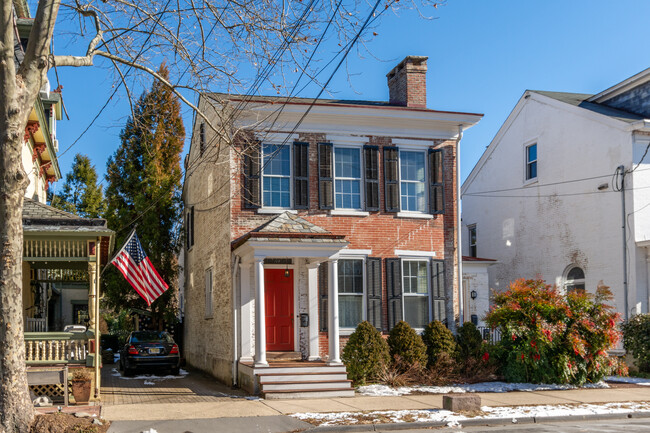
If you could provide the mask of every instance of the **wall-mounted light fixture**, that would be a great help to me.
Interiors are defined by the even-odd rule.
[[[600,191],[607,190],[609,188],[609,184],[607,183],[602,183],[604,184],[600,184],[597,189]]]
[[[288,267],[288,266],[287,264],[284,272],[284,276],[287,278],[291,277],[290,276],[290,271]]]
[[[470,296],[472,300],[476,299],[478,295],[476,291],[474,290],[472,290],[470,294]]]

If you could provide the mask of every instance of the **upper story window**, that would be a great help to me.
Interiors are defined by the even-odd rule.
[[[342,328],[348,328],[352,329],[356,328],[359,323],[364,320],[363,297],[364,293],[363,270],[363,259],[346,259],[338,261],[338,282],[339,304],[339,326]]]
[[[262,178],[263,206],[270,207],[289,208],[291,205],[291,157],[290,146],[286,145],[268,144],[263,144],[262,149],[263,154],[262,167]]]
[[[337,147],[334,150],[335,168],[334,173],[335,179],[335,207],[338,209],[362,209],[361,188],[361,148]]]
[[[477,229],[475,224],[468,226],[469,253],[469,257],[477,257]]]
[[[530,145],[526,147],[526,180],[537,179],[537,143]]]
[[[400,188],[401,210],[408,212],[426,212],[425,153],[417,151],[400,151]]]
[[[575,266],[570,268],[566,274],[564,285],[566,292],[576,291],[585,292],[585,276],[584,271],[579,267]]]
[[[207,143],[206,142],[206,137],[205,124],[206,123],[202,122],[199,127],[199,138],[200,144],[199,148],[201,157],[204,153],[206,148]]]
[[[205,273],[205,318],[213,318],[213,275],[212,268],[208,268]]]

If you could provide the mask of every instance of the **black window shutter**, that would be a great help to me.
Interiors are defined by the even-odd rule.
[[[260,189],[260,147],[259,142],[251,145],[244,155],[244,189],[243,193],[244,199],[244,208],[252,209],[259,208],[261,204]]]
[[[364,153],[364,160],[365,170],[364,174],[365,186],[365,209],[368,211],[379,211],[379,163],[378,161],[379,151],[377,146],[366,145],[363,149]]]
[[[432,304],[433,320],[437,320],[446,324],[446,308],[444,262],[443,260],[431,260],[431,300]]]
[[[333,172],[334,168],[333,163],[333,145],[330,143],[318,143],[319,171],[319,205],[320,209],[333,209],[333,191],[334,187],[333,182]]]
[[[293,146],[294,180],[294,209],[309,209],[309,176],[308,172],[309,160],[309,143],[301,142],[294,142]]]
[[[191,226],[191,220],[190,222],[191,215],[189,211],[186,213],[185,222],[185,241],[186,249],[190,249],[191,245],[190,246],[191,238],[190,228]]]
[[[194,244],[194,237],[195,239],[194,232],[194,206],[192,206],[191,209],[189,216],[190,224],[189,246],[192,247]]]
[[[367,307],[367,320],[376,328],[381,331],[382,329],[382,279],[381,258],[366,258],[366,285]]]
[[[206,148],[206,141],[205,126],[205,122],[201,122],[200,127],[199,135],[200,137],[200,156],[202,156],[203,155]]]
[[[319,313],[319,330],[325,333],[328,329],[328,262],[323,262],[319,265],[318,272],[318,291]]]
[[[385,200],[386,210],[388,212],[397,212],[400,210],[399,199],[399,155],[397,147],[384,147],[383,155],[384,159]]]
[[[444,187],[443,183],[444,179],[443,162],[443,151],[440,149],[429,149],[429,176],[430,180],[429,193],[430,213],[435,214],[444,214]]]
[[[386,270],[388,305],[388,329],[391,330],[399,321],[403,320],[402,303],[402,290],[401,267],[401,260],[397,258],[385,259],[386,265]]]

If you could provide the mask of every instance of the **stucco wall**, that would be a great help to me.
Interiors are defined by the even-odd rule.
[[[225,383],[230,383],[232,379],[232,360],[233,356],[232,301],[229,207],[229,165],[230,151],[228,147],[218,148],[212,132],[208,128],[206,135],[208,145],[203,156],[198,154],[199,146],[193,146],[190,154],[183,195],[186,212],[194,205],[194,231],[195,243],[185,254],[184,260],[185,298],[185,356],[189,365],[207,372]],[[211,314],[206,317],[205,275],[208,268],[212,268],[213,293]],[[199,140],[198,126],[193,135],[193,141]]]
[[[522,100],[523,108],[512,112],[512,123],[507,122],[487,151],[483,166],[466,181],[463,199],[463,220],[465,224],[477,224],[477,242],[478,256],[491,258],[500,261],[489,269],[489,286],[499,290],[506,288],[509,282],[518,278],[540,276],[550,283],[561,283],[564,272],[574,263],[585,271],[587,291],[594,291],[600,279],[613,289],[618,310],[624,311],[621,194],[612,190],[611,181],[617,166],[622,164],[629,169],[632,159],[632,135],[625,130],[625,124],[533,93],[530,98]],[[640,301],[647,312],[647,279],[635,272],[636,265],[646,259],[639,257],[639,250],[632,245],[628,250],[630,267],[630,306]],[[525,183],[525,145],[537,142],[538,162],[538,180],[532,183]],[[629,190],[626,196],[628,214],[633,209],[632,194]],[[599,191],[600,184],[607,188]]]

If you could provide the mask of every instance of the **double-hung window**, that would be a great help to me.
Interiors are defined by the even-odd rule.
[[[429,290],[428,261],[420,260],[402,260],[403,300],[403,316],[405,321],[410,324],[413,328],[420,329],[424,328],[430,321],[429,300]]]
[[[476,224],[475,224],[468,226],[469,253],[470,257],[477,257],[477,231]]]
[[[356,328],[359,323],[364,320],[363,308],[364,286],[363,269],[364,261],[361,259],[347,259],[338,261],[338,279],[339,301],[339,327],[352,329]]]
[[[361,148],[339,147],[335,147],[334,152],[334,162],[335,168],[334,173],[335,179],[335,207],[338,209],[362,209],[361,188]]]
[[[262,149],[263,155],[262,180],[263,206],[268,207],[289,208],[291,205],[291,154],[289,145],[263,144]]]
[[[526,147],[526,180],[531,180],[537,178],[537,143],[530,145]]]
[[[425,153],[420,151],[407,151],[403,150],[399,152],[400,162],[400,189],[401,211],[406,212],[426,212],[426,186]]]

